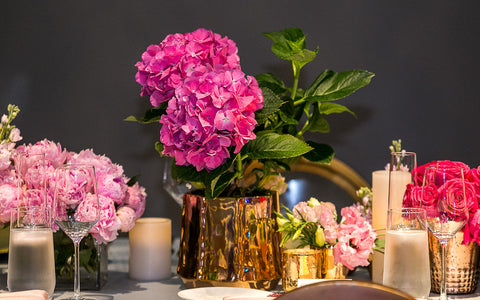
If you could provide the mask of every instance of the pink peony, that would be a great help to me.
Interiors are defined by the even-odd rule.
[[[0,171],[2,171],[8,169],[11,165],[11,151],[5,147],[6,146],[2,144],[1,146],[0,144]]]
[[[117,211],[117,216],[119,220],[121,225],[120,230],[122,232],[127,232],[131,230],[134,226],[137,218],[135,211],[131,208],[126,206],[122,206],[124,207],[120,207]]]
[[[76,210],[76,216],[79,221],[84,222],[93,222],[97,220],[101,214],[99,210],[99,201],[96,196],[90,193],[86,196],[86,197],[84,201],[81,202],[78,206]]]
[[[101,212],[100,215],[100,219],[93,228],[89,231],[99,243],[107,243],[115,240],[118,234],[118,230],[120,230],[121,224],[116,214],[115,206],[113,200],[110,199],[99,194],[99,200]]]
[[[11,216],[10,215],[11,213],[11,209],[16,206],[17,198],[17,191],[18,191],[16,186],[8,184],[1,184],[0,187],[0,224],[4,224],[10,221]]]
[[[129,207],[135,211],[137,218],[141,218],[139,217],[144,213],[145,207],[145,203],[147,194],[145,192],[145,188],[140,186],[137,181],[133,186],[129,187],[128,187],[124,203],[124,205]]]
[[[127,186],[123,179],[123,168],[120,166],[113,163],[108,157],[95,154],[92,149],[86,149],[77,154],[73,154],[68,158],[68,163],[75,164],[88,164],[94,166],[97,180],[97,190],[99,194],[112,199],[115,203],[120,204],[124,201]]]

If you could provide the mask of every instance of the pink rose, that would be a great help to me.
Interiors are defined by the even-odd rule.
[[[416,168],[414,172],[415,176],[414,183],[418,186],[422,186],[424,178],[425,170],[428,167],[434,167],[442,169],[447,169],[462,168],[464,174],[467,174],[470,169],[469,166],[461,162],[445,160],[441,161],[433,161],[423,165]]]
[[[137,219],[135,211],[131,208],[126,206],[122,207],[120,207],[117,211],[117,216],[121,224],[120,231],[123,232],[127,232],[131,230],[134,227],[136,219]]]
[[[464,217],[468,212],[468,207],[466,202],[469,198],[469,204],[473,205],[471,200],[475,198],[475,193],[472,185],[468,185],[468,190],[461,179],[452,179],[445,182],[438,190],[440,198],[447,212],[448,217],[454,219],[458,217]]]
[[[469,219],[464,228],[464,237],[463,244],[467,244],[471,242],[476,242],[477,244],[480,243],[480,211],[477,210],[475,213],[470,215]]]

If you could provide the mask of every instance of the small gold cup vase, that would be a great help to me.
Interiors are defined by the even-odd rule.
[[[340,263],[334,263],[333,249],[331,246],[330,248],[292,249],[283,250],[283,268],[282,285],[285,292],[290,291],[298,287],[298,279],[344,279],[348,273],[348,269]]]

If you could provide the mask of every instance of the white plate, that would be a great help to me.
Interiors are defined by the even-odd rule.
[[[241,296],[254,298],[255,297],[259,299],[263,297],[263,298],[267,299],[267,296],[272,294],[272,292],[265,291],[253,289],[244,288],[222,287],[208,287],[204,288],[196,288],[183,290],[178,292],[178,296],[182,299],[187,300],[222,300],[226,297],[239,297]],[[273,297],[271,298],[269,299],[274,299]]]

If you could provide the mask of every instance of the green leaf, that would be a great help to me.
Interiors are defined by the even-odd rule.
[[[262,87],[262,92],[264,99],[264,107],[260,110],[255,112],[255,119],[257,120],[258,124],[262,124],[265,123],[266,119],[270,116],[272,115],[279,110],[283,102],[273,91],[266,87]]]
[[[235,177],[235,173],[228,171],[231,167],[238,155],[233,155],[233,149],[231,152],[231,157],[223,164],[210,172],[204,169],[198,172],[195,167],[191,165],[187,166],[180,166],[173,163],[171,169],[172,177],[175,178],[190,182],[199,183],[203,183],[205,187],[206,198],[210,198],[218,196],[232,181]]]
[[[298,70],[300,69],[306,64],[314,60],[318,51],[318,47],[315,51],[310,51],[312,50],[305,49],[300,52],[294,54],[287,58],[285,59],[293,62]]]
[[[264,33],[263,35],[271,39],[274,43],[271,48],[274,54],[281,59],[287,60],[297,53],[305,49],[305,36],[303,32],[300,28],[289,28],[281,31]]]
[[[206,197],[209,198],[214,198],[220,195],[225,189],[235,178],[235,173],[231,172],[226,172],[218,176],[212,180],[210,185],[208,185],[205,192],[206,192]]]
[[[124,119],[126,121],[132,121],[137,122],[142,124],[146,124],[150,123],[157,122],[160,120],[161,116],[162,115],[166,113],[167,102],[163,102],[159,107],[155,107],[150,109],[146,111],[144,116],[142,118],[138,118],[134,116],[130,116]]]
[[[285,86],[284,82],[279,79],[274,75],[270,73],[263,73],[255,76],[256,79],[260,88],[267,88],[271,90],[276,94],[280,94],[284,93],[288,90]]]
[[[322,117],[323,116],[319,113],[314,113],[310,119],[309,118],[309,123],[307,127],[307,130],[313,132],[327,133],[330,132],[330,128],[329,124],[326,119]],[[319,110],[315,108],[314,112]]]
[[[313,149],[303,141],[293,136],[286,134],[280,134],[273,132],[262,132],[257,134],[257,138],[248,142],[241,151],[245,153],[248,153],[249,159],[280,159],[294,157],[302,155]]]
[[[354,113],[346,107],[342,105],[336,103],[328,102],[322,102],[324,103],[320,103],[319,112],[322,114],[328,115],[333,113],[337,113],[348,112],[354,116],[355,116],[355,113]]]
[[[160,155],[161,156],[163,157],[165,155],[163,154],[162,153],[164,149],[164,148],[163,144],[159,141],[158,140],[155,144],[155,148],[156,150]]]
[[[306,142],[313,148],[313,150],[305,154],[304,157],[309,160],[313,162],[325,164],[330,164],[333,158],[335,153],[333,148],[330,145],[318,143],[311,141]]]
[[[140,179],[140,174],[139,174],[135,176],[129,179],[129,181],[125,184],[128,184],[126,185],[130,187],[132,186],[137,182],[138,182],[139,177]]]
[[[317,99],[320,101],[334,101],[346,97],[360,88],[370,83],[371,79],[374,75],[374,74],[367,71],[357,70],[346,71],[339,73],[330,70],[326,70],[318,76],[314,82],[306,91],[306,96],[321,96]]]

